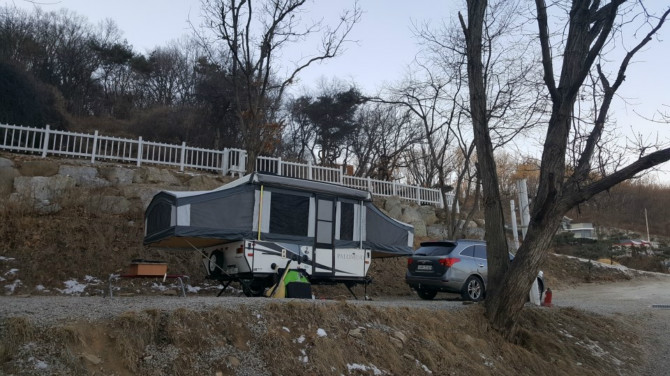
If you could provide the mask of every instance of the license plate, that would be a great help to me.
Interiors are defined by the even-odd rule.
[[[432,269],[432,265],[418,265],[417,268],[417,270],[427,271],[431,271]]]

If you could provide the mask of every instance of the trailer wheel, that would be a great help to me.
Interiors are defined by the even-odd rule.
[[[224,260],[224,253],[220,250],[213,250],[210,255],[208,265],[208,271],[211,276],[219,276],[223,274]]]
[[[258,280],[254,279],[250,280],[241,280],[242,289],[245,296],[250,297],[258,297],[262,296],[265,290],[265,284]]]

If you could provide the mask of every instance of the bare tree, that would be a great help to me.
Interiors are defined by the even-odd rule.
[[[268,0],[264,1],[244,0],[202,0],[207,26],[224,45],[219,51],[229,65],[234,93],[234,105],[237,115],[244,145],[248,152],[249,162],[246,169],[253,170],[258,154],[267,146],[266,139],[276,133],[276,129],[266,126],[273,121],[287,87],[293,83],[302,71],[311,65],[338,56],[342,52],[348,36],[355,24],[360,20],[361,12],[356,4],[353,9],[344,11],[334,27],[326,27],[319,22],[303,26],[300,15],[305,7],[306,0]],[[318,50],[314,54],[299,61],[283,75],[279,72],[279,60],[281,50],[291,44],[299,43],[314,35],[321,35],[321,43]]]
[[[469,87],[478,158],[483,183],[486,221],[486,239],[489,245],[489,282],[497,287],[490,291],[486,303],[486,315],[494,328],[513,338],[518,317],[543,258],[563,215],[573,207],[599,193],[648,169],[670,159],[670,148],[638,155],[634,161],[604,175],[592,175],[593,167],[597,160],[595,151],[607,124],[607,115],[614,95],[624,80],[627,67],[634,55],[649,43],[664,23],[670,9],[666,9],[660,18],[646,17],[647,34],[626,55],[620,63],[612,82],[599,63],[606,44],[611,39],[615,30],[635,16],[632,9],[624,7],[625,0],[616,0],[603,4],[599,1],[573,1],[567,12],[566,33],[562,51],[552,51],[547,8],[544,0],[536,0],[537,21],[545,85],[552,103],[551,115],[548,121],[540,167],[539,188],[531,209],[531,219],[526,238],[511,266],[507,258],[507,247],[503,229],[502,207],[489,127],[486,115],[487,107],[482,58],[483,27],[487,12],[487,1],[467,0],[467,23],[459,13],[467,43]],[[574,166],[568,166],[566,159],[575,104],[579,100],[578,95],[586,80],[593,71],[604,93],[599,100],[595,118]],[[561,71],[556,82],[554,62],[556,56],[560,57]]]
[[[393,105],[378,103],[370,103],[360,108],[357,122],[359,126],[351,141],[351,150],[356,162],[357,167],[354,173],[357,176],[367,176],[381,180],[392,181],[398,178],[399,169],[405,166],[403,162],[403,153],[421,139],[421,131],[412,120],[409,111]]]
[[[441,189],[443,201],[447,203],[447,196],[452,189],[448,184],[448,176],[451,170],[449,147],[452,143],[454,136],[454,130],[462,118],[458,102],[462,81],[458,71],[450,71],[445,74],[432,66],[416,61],[420,74],[411,74],[403,84],[389,90],[388,99],[377,99],[383,102],[404,107],[411,115],[413,120],[422,131],[422,139],[423,145],[416,147],[408,155],[415,160],[408,163],[423,162],[423,171],[417,171],[415,178],[424,177],[424,181],[417,180],[416,183],[425,186],[431,186],[436,185]]]

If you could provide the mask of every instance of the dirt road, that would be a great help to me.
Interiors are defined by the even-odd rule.
[[[641,373],[645,375],[667,375],[670,367],[670,276],[664,275],[655,275],[648,278],[636,279],[631,281],[600,284],[583,284],[571,289],[554,292],[553,303],[558,306],[569,306],[598,313],[611,315],[620,314],[630,315],[638,321],[647,354],[647,366]]]

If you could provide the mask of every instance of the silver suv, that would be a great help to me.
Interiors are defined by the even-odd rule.
[[[414,289],[422,299],[430,300],[434,298],[438,292],[445,292],[460,293],[464,300],[481,301],[485,296],[488,270],[487,263],[486,242],[478,240],[458,240],[450,241],[423,242],[408,260],[408,266],[406,274],[406,282]],[[543,291],[544,285],[542,277],[538,277],[540,297]],[[510,260],[514,255],[510,254]]]

